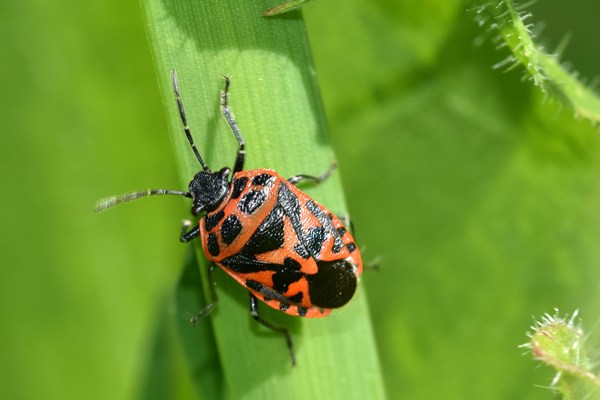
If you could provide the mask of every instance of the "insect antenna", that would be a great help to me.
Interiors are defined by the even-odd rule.
[[[160,195],[179,195],[191,198],[191,194],[187,192],[175,190],[161,189],[150,189],[143,191],[139,191],[110,197],[100,200],[96,203],[95,212],[101,212],[113,207],[119,204],[136,200],[145,197]]]
[[[210,172],[210,170],[202,158],[193,140],[190,129],[187,122],[187,119],[182,101],[180,96],[179,85],[175,69],[173,69],[171,75],[173,88],[176,98],[181,120],[183,124],[185,133],[188,141],[197,159],[201,165],[204,171]]]

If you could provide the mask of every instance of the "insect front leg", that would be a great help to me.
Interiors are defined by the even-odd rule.
[[[215,287],[215,284],[213,276],[214,264],[211,263],[208,268],[207,275],[209,287],[209,300],[208,304],[193,317],[189,320],[193,324],[197,323],[202,318],[211,313],[216,306],[218,299]],[[183,220],[180,238],[180,242],[188,242],[199,236],[200,232],[199,224],[190,230],[188,230],[191,225],[191,221],[187,220]]]
[[[208,268],[207,272],[207,276],[209,287],[209,303],[193,317],[189,320],[193,324],[198,322],[202,318],[208,315],[213,311],[217,304],[218,300],[216,289],[216,284],[213,277],[213,273],[215,266],[211,263]]]
[[[199,224],[198,226],[197,224],[194,228],[190,229],[191,224],[192,225],[191,221],[185,219],[182,223],[180,238],[181,243],[182,242],[188,242],[199,236],[200,232]]]
[[[285,337],[287,347],[291,358],[292,366],[296,366],[295,353],[294,355],[293,343],[288,329],[286,328],[275,325],[259,316],[258,300],[257,297],[250,293],[249,302],[250,313],[255,320],[270,329],[281,334]]]

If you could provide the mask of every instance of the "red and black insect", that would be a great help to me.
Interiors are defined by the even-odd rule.
[[[291,338],[288,329],[270,323],[259,316],[257,298],[273,308],[294,316],[313,317],[325,317],[335,308],[343,307],[353,296],[363,267],[360,253],[351,234],[338,217],[295,187],[302,182],[320,183],[330,175],[335,165],[320,176],[298,175],[285,179],[273,170],[263,169],[244,171],[245,143],[228,105],[229,77],[225,76],[225,86],[220,98],[221,110],[239,145],[233,171],[226,167],[212,172],[202,158],[193,141],[180,95],[176,72],[172,72],[172,82],[177,104],[187,139],[202,168],[192,179],[187,192],[174,190],[154,189],[113,197],[100,202],[95,210],[104,210],[117,204],[148,196],[167,194],[184,196],[192,199],[192,215],[201,217],[198,225],[190,229],[191,223],[186,221],[179,239],[186,243],[199,236],[206,257],[250,291],[250,313],[255,320],[285,337],[293,364],[295,360]],[[195,321],[213,311],[217,298],[212,281],[212,264],[209,273],[212,301],[191,321]]]

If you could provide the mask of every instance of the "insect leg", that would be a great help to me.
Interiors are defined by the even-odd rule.
[[[273,324],[265,320],[259,316],[258,301],[257,297],[250,292],[249,303],[250,313],[255,320],[270,329],[283,335],[285,338],[288,350],[291,358],[292,366],[296,366],[295,353],[294,355],[293,345],[290,334],[288,329]]]
[[[182,224],[180,239],[181,242],[188,242],[199,236],[200,232],[199,224],[195,226],[195,227],[188,231],[192,223],[188,220],[184,220]]]
[[[331,165],[330,168],[321,175],[316,177],[309,175],[301,174],[293,176],[286,180],[292,184],[296,185],[300,182],[306,180],[312,182],[316,184],[320,183],[326,180],[337,167],[335,160]]]
[[[368,270],[380,271],[380,266],[382,262],[383,257],[379,255],[374,258],[363,264],[363,269]]]
[[[217,294],[215,289],[216,285],[212,274],[214,270],[215,266],[211,263],[208,268],[207,272],[207,276],[209,287],[209,303],[193,317],[189,320],[193,324],[198,322],[202,318],[208,315],[213,311],[217,304],[218,300]]]
[[[349,228],[350,232],[354,238],[356,235],[355,227],[353,221],[353,220],[350,219],[349,215],[345,214],[347,215],[336,215],[339,220],[344,224],[344,226]]]
[[[223,76],[225,83],[223,91],[221,93],[220,109],[222,114],[236,138],[239,146],[233,170],[233,174],[242,170],[245,158],[245,143],[238,126],[234,118],[228,103],[230,79],[230,76]]]

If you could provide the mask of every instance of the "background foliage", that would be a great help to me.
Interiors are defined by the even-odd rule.
[[[467,10],[473,5],[463,1],[313,1],[303,10],[346,197],[366,258],[383,257],[381,271],[364,277],[385,385],[390,398],[551,398],[551,392],[534,385],[548,385],[552,371],[539,367],[518,349],[534,316],[559,308],[567,312],[579,307],[585,325],[591,328],[600,316],[599,213],[600,145],[596,128],[525,80],[522,67],[506,73],[491,67],[506,57],[508,49],[496,49],[485,33]],[[202,375],[215,391],[222,386],[218,361],[209,357],[201,370],[187,371],[185,361],[189,347],[171,339],[179,328],[174,289],[180,280],[186,252],[174,238],[187,211],[180,200],[149,201],[99,216],[91,212],[96,198],[136,188],[178,186],[165,118],[137,2],[80,2],[66,0],[58,4],[31,0],[0,3],[1,98],[2,240],[2,278],[0,282],[0,392],[2,398],[102,398],[187,397],[194,393],[188,376]],[[567,32],[573,35],[563,57],[585,76],[593,78],[600,65],[596,23],[599,7],[595,0],[579,1],[567,7],[557,0],[546,0],[531,7],[535,19],[547,22],[541,35],[552,49]],[[202,327],[190,334],[192,342],[210,337],[210,331]]]

